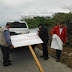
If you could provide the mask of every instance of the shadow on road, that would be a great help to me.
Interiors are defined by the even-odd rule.
[[[10,58],[14,63],[14,64],[18,63],[19,64],[20,63],[21,64],[25,63],[24,64],[29,62],[33,60],[34,60],[32,55],[29,49],[29,47],[20,47],[22,48],[17,48],[10,51]]]

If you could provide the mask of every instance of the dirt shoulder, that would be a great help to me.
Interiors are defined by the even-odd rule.
[[[72,46],[64,46],[61,56],[61,61],[59,62],[64,63],[69,67],[72,68],[72,47],[71,49]],[[52,57],[56,58],[56,50],[49,47],[49,53]]]
[[[66,66],[67,66],[71,68],[72,68],[72,46],[69,46],[68,45],[64,46],[64,47],[61,54],[61,61],[59,62],[66,64]],[[56,50],[51,48],[50,47],[49,45],[48,47],[48,51],[50,55],[51,56],[56,59]],[[39,45],[37,45],[38,48],[42,50],[42,47],[40,43]]]

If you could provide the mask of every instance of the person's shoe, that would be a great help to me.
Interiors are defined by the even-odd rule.
[[[56,62],[60,62],[60,59],[57,59]]]
[[[45,57],[43,55],[39,57]]]
[[[49,58],[50,57],[46,57],[45,59],[44,57],[44,60],[48,60]]]
[[[8,63],[4,63],[3,66],[8,66],[12,65],[9,61]]]
[[[11,63],[11,60],[9,60],[7,61]],[[3,64],[5,63],[4,61]]]
[[[11,60],[8,60],[8,62],[11,62]]]

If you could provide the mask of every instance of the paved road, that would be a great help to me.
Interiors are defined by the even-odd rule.
[[[30,48],[17,48],[19,49],[15,49],[10,52],[10,58],[12,61],[12,65],[7,67],[3,67],[2,64],[2,54],[0,49],[0,72],[40,72],[35,62],[29,49]],[[44,70],[44,72],[72,72],[72,69],[71,69],[67,67],[63,64],[59,63],[56,62],[54,58],[53,60],[53,58],[49,56],[49,60],[45,61],[44,62],[43,58],[40,58],[40,55],[42,55],[42,51],[37,48],[35,48],[35,52]]]

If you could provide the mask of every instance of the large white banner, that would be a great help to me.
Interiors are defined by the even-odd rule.
[[[15,48],[18,47],[30,45],[43,43],[43,42],[40,38],[36,33],[31,33],[27,34],[24,34],[11,36],[11,41],[13,45]]]
[[[63,43],[58,35],[54,34],[53,37],[51,44],[51,48],[57,49],[58,50],[62,50],[63,48]]]

